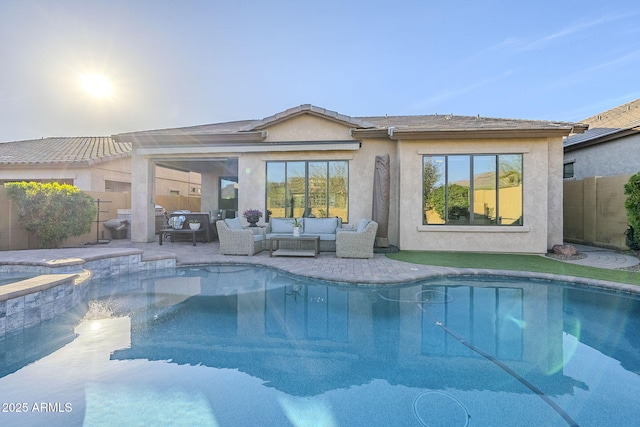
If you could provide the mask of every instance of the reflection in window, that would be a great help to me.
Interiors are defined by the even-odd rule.
[[[219,210],[227,210],[236,211],[238,207],[238,181],[237,177],[221,177],[219,181]]]
[[[299,284],[290,280],[286,280],[287,285],[267,290],[265,304],[265,331],[268,336],[279,337],[300,340],[325,340],[337,342],[348,342],[348,292],[335,287],[317,285],[313,286]]]
[[[467,155],[423,156],[423,224],[480,225],[523,225],[522,154],[510,154],[508,155]]]
[[[348,161],[290,161],[288,162],[267,162],[266,173],[266,207],[272,217],[339,217],[346,222],[348,218]]]
[[[424,286],[424,291],[434,291],[443,296],[442,301],[432,300],[423,305],[421,350],[423,355],[438,356],[483,357],[462,344],[455,338],[436,325],[435,321],[441,322],[444,326],[475,347],[492,356],[504,360],[522,360],[524,339],[522,325],[523,313],[523,290],[516,288],[490,287],[442,286],[436,287]],[[452,304],[445,304],[447,300],[456,301]]]

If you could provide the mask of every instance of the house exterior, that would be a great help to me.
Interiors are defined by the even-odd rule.
[[[595,176],[613,176],[633,174],[640,172],[640,98],[631,102],[627,103],[585,119],[580,122],[590,125],[588,130],[582,134],[572,135],[566,138],[564,144],[564,178],[578,180]]]
[[[563,165],[564,189],[564,235],[566,241],[576,243],[607,247],[620,250],[628,249],[624,232],[628,226],[627,212],[624,206],[627,197],[624,193],[624,186],[632,175],[640,172],[640,98],[580,121],[589,125],[589,130],[583,133],[568,136],[563,143],[564,155]]]
[[[640,120],[621,128],[598,128],[590,129],[583,134],[569,136],[564,143],[564,169],[563,178],[568,179],[583,179],[595,176],[613,176],[640,173]]]
[[[154,241],[155,166],[198,172],[202,179],[202,211],[216,213],[225,201],[222,192],[231,182],[236,191],[237,210],[258,209],[273,216],[340,216],[343,223],[356,225],[361,218],[372,218],[376,157],[389,157],[388,242],[404,250],[418,250],[535,253],[543,253],[563,240],[562,185],[563,137],[585,131],[586,125],[574,123],[472,117],[448,115],[351,117],[311,105],[302,105],[260,120],[248,120],[174,129],[127,133],[112,136],[115,142],[132,144],[132,241],[138,242]]]
[[[118,142],[110,137],[54,137],[32,140],[0,143],[0,185],[12,181],[54,181],[74,185],[83,191],[108,192],[131,192],[131,159],[132,145],[128,142]],[[197,196],[200,192],[200,176],[195,173],[159,168],[156,174],[158,178],[156,189],[159,195],[174,195]]]

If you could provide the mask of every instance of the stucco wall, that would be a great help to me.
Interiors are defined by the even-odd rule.
[[[564,162],[574,161],[574,179],[580,180],[593,176],[612,176],[628,174],[634,174],[640,172],[640,134],[634,134],[634,135],[576,150],[567,152],[564,156]]]
[[[407,250],[420,250],[531,253],[544,253],[555,244],[562,242],[562,139],[533,138],[444,140],[392,140],[385,137],[356,140],[350,134],[354,125],[304,113],[266,126],[267,135],[265,141],[248,143],[244,148],[240,142],[236,153],[225,146],[224,156],[238,158],[238,214],[248,209],[265,209],[266,161],[282,161],[345,160],[349,162],[349,209],[348,224],[356,225],[361,218],[372,218],[373,181],[375,156],[389,154],[391,163],[390,211],[389,220],[389,243]],[[523,198],[524,226],[443,226],[422,224],[422,159],[424,154],[510,154],[523,154]],[[132,194],[137,195],[131,203],[134,219],[132,241],[145,241],[154,237],[151,228],[144,232],[144,219],[137,225],[136,217],[144,217],[146,211],[151,223],[153,214],[152,193],[153,172],[144,158],[134,159]],[[203,191],[209,198],[216,195],[209,185],[217,185],[216,174],[204,175]],[[218,154],[216,145],[198,147],[208,154]],[[193,148],[185,145],[183,149],[186,157],[199,155]],[[210,200],[202,204],[204,211],[214,205]],[[167,153],[159,151],[150,156],[158,159]],[[341,144],[313,144],[319,142],[337,142],[349,142]],[[292,142],[293,144],[275,144],[281,142]],[[362,142],[359,146],[350,142]]]
[[[317,117],[312,115],[305,114],[291,118],[291,119],[269,126],[267,137],[264,143],[280,141],[316,141],[339,140],[353,140],[349,132],[350,128],[344,124]]]
[[[606,177],[591,177],[581,180],[564,180],[564,236],[567,241],[624,250],[628,249],[624,232],[627,227],[627,214],[624,205],[627,196],[624,193],[624,186],[628,181],[631,175],[622,175]]]
[[[389,154],[391,166],[389,239],[390,243],[396,245],[398,241],[397,225],[398,221],[397,203],[398,199],[398,178],[395,142],[381,139],[363,140],[360,150],[335,151],[296,151],[243,154],[239,156],[238,176],[239,174],[239,214],[250,208],[265,210],[266,162],[278,160],[284,161],[299,160],[311,161],[316,160],[349,160],[349,214],[348,223],[357,225],[361,218],[372,219],[373,181],[375,159],[377,155]],[[299,116],[269,128],[265,143],[281,141],[308,141],[354,140],[350,134],[350,127],[311,116]]]
[[[551,249],[554,244],[563,244],[563,223],[564,219],[562,214],[563,210],[563,148],[562,141],[559,137],[558,139],[549,139],[546,141],[548,145],[548,165],[546,169],[541,169],[541,171],[545,170],[548,178],[548,193],[547,198],[548,202],[547,231],[547,249]]]
[[[157,167],[156,174],[156,189],[155,193],[158,195],[175,195],[174,192],[178,192],[179,195],[184,196],[201,196],[201,176],[199,173],[178,171],[160,167]]]
[[[556,211],[548,214],[547,210],[550,205],[548,200],[550,184],[548,177],[551,153],[546,139],[496,140],[418,141],[399,141],[399,162],[402,166],[402,172],[400,176],[400,214],[399,246],[405,250],[418,250],[529,253],[545,253],[552,241],[562,242],[561,231],[549,242],[547,220],[556,216],[561,216],[561,199],[551,206]],[[523,202],[524,226],[466,226],[422,225],[422,164],[423,154],[506,154],[509,153],[523,153]]]
[[[114,190],[131,192],[131,157],[125,157],[102,162],[98,162],[88,166],[80,166],[68,164],[63,167],[56,165],[40,167],[27,166],[21,167],[4,167],[0,169],[0,181],[5,180],[64,180],[77,187],[82,191],[106,191],[105,181],[111,181],[124,184]],[[156,194],[170,196],[171,190],[179,191],[180,195],[198,196],[201,183],[200,174],[179,171],[158,167],[157,171]],[[196,193],[192,192],[191,188],[196,188]]]

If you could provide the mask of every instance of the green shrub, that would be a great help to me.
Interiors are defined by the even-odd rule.
[[[628,222],[633,227],[636,232],[640,232],[640,172],[630,177],[628,183],[624,187],[624,191],[627,196],[625,203],[625,207],[627,211]]]
[[[71,185],[55,183],[16,182],[5,184],[10,200],[16,205],[19,215],[19,223],[21,227],[35,235],[43,248],[58,248],[69,236],[78,236],[90,232],[92,223],[96,219],[97,209],[92,198]]]
[[[456,184],[449,185],[448,192],[445,192],[445,186],[441,186],[434,190],[431,195],[430,204],[442,219],[445,219],[445,206],[448,206],[448,217],[451,219],[461,215],[469,217],[469,188]],[[448,204],[445,203],[445,193],[448,197]]]

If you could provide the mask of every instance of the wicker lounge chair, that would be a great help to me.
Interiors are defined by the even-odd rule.
[[[243,228],[238,218],[217,221],[216,224],[220,245],[220,254],[225,255],[246,255],[250,256],[265,249],[265,242],[264,229],[260,227],[249,227]]]
[[[341,230],[336,233],[336,257],[343,258],[373,258],[373,247],[378,225],[375,221],[362,220],[359,225],[357,231],[345,231]]]

